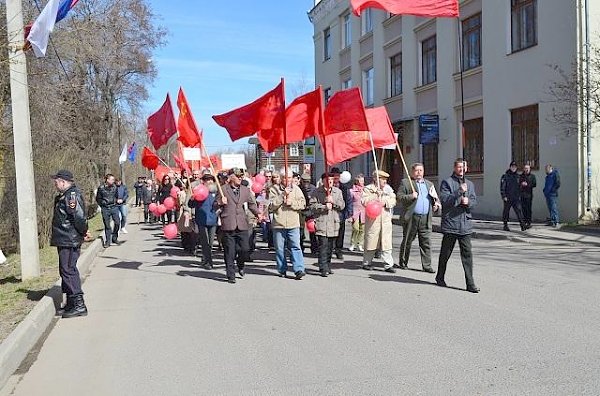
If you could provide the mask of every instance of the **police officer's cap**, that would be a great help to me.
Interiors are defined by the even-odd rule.
[[[74,177],[71,171],[62,169],[64,170],[59,170],[56,174],[52,175],[51,176],[52,179],[61,179],[66,181],[73,182],[74,181]]]

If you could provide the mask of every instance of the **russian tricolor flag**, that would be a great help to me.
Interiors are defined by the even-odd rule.
[[[76,5],[79,0],[49,0],[48,2],[38,17],[33,24],[27,39],[31,45],[36,57],[44,57],[46,53],[50,33],[54,30],[54,24],[65,18],[70,10]]]

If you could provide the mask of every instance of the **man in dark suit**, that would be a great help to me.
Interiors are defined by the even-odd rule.
[[[430,244],[433,212],[437,211],[441,207],[437,193],[433,184],[424,178],[424,166],[420,163],[416,163],[411,166],[412,180],[406,179],[403,180],[397,195],[402,207],[403,238],[400,250],[399,269],[408,269],[407,265],[409,260],[411,245],[417,235],[420,251],[422,267],[424,272],[434,273],[431,264],[431,251]]]
[[[241,184],[243,173],[242,169],[234,168],[228,172],[228,182],[222,186],[222,196],[220,193],[215,203],[221,210],[220,217],[227,277],[229,283],[236,283],[234,263],[237,261],[238,272],[243,279],[244,276],[244,266],[249,257],[249,243],[248,232],[250,228],[246,211],[246,208],[255,215],[259,217],[259,213],[254,194],[249,188]]]

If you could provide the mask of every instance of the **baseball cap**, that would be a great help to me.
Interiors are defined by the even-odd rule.
[[[514,161],[512,161],[509,166],[512,167],[513,166],[517,166],[517,163]]]
[[[56,174],[52,175],[51,176],[52,179],[60,179],[71,182],[75,180],[74,179],[72,172],[68,170],[66,170],[62,169],[64,170],[59,170]]]
[[[301,175],[301,179],[305,181],[311,181],[311,175],[306,173],[305,173]]]
[[[243,170],[239,168],[233,168],[228,171],[228,175],[235,175],[239,177],[243,176],[244,174]]]

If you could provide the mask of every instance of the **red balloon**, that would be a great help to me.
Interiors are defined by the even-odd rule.
[[[157,204],[153,202],[149,204],[149,211],[153,213],[155,213],[157,209]]]
[[[157,211],[159,215],[161,215],[165,213],[166,213],[167,209],[165,206],[166,205],[161,204],[157,206]]]
[[[175,199],[175,197],[176,199],[180,190],[178,187],[174,186],[173,186],[170,191],[170,196]]]
[[[310,219],[306,221],[306,227],[310,234],[316,232],[316,224],[314,220],[315,219]]]
[[[258,174],[254,177],[254,181],[260,184],[264,185],[266,182],[266,177],[262,174]]]
[[[258,183],[258,181],[256,181],[256,182],[252,184],[251,190],[256,194],[260,193],[263,190],[264,186],[262,183]]]
[[[193,197],[195,201],[203,201],[208,197],[209,193],[208,189],[203,185],[197,185],[193,190]]]
[[[173,239],[177,236],[178,232],[177,225],[173,223],[165,226],[163,230],[165,238],[168,239]]]
[[[377,218],[381,213],[383,208],[382,203],[374,200],[375,201],[371,201],[366,205],[365,209],[365,213],[368,218],[373,219]]]
[[[168,210],[172,210],[175,206],[175,200],[171,197],[166,197],[163,203],[164,207]]]

